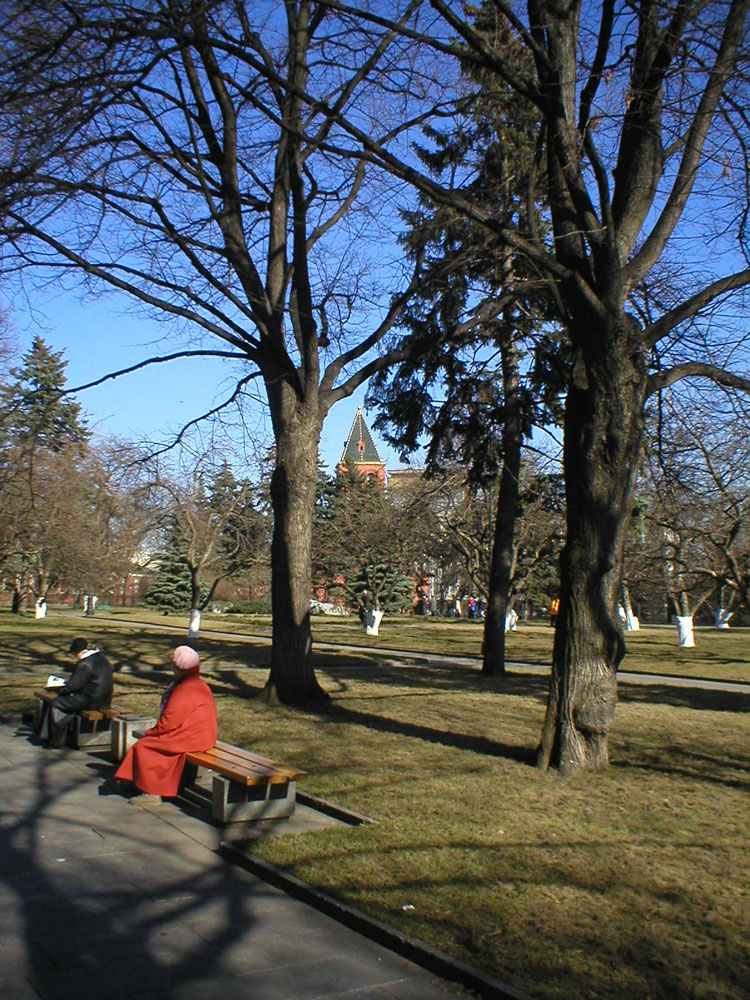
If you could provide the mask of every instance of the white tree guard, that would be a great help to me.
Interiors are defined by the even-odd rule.
[[[717,629],[729,629],[730,625],[730,620],[734,613],[735,612],[723,608],[719,608],[714,611],[714,624]]]
[[[365,626],[365,630],[368,635],[377,636],[379,627],[383,617],[384,612],[380,610],[374,610],[372,613],[374,621],[371,625]]]
[[[686,648],[691,648],[695,646],[694,629],[693,620],[692,616],[675,616],[675,621],[678,630],[679,646]]]
[[[188,636],[192,638],[198,637],[200,632],[201,614],[201,609],[192,608],[190,612]]]

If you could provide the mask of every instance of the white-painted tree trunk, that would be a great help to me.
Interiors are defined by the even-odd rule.
[[[193,607],[190,612],[188,636],[191,638],[197,638],[200,632],[201,610]]]
[[[734,613],[735,612],[723,608],[719,608],[714,611],[714,621],[716,629],[729,629],[730,625],[730,620]]]
[[[40,599],[36,602],[35,609],[35,619],[42,619],[46,617],[47,609],[46,601]]]
[[[514,608],[507,612],[505,619],[505,632],[512,631],[516,631],[518,618],[518,615]]]
[[[690,616],[675,616],[675,621],[678,630],[679,646],[686,648],[691,648],[695,646],[693,618]]]
[[[373,610],[372,615],[374,620],[372,624],[365,626],[365,630],[368,635],[377,636],[379,627],[383,617],[384,612],[380,610]]]
[[[622,603],[618,607],[618,614],[626,628],[626,631],[638,631],[640,628],[639,620],[633,611],[627,584],[623,582],[621,590]]]

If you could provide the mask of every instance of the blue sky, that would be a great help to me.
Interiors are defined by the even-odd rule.
[[[185,340],[164,326],[128,311],[127,302],[114,296],[81,301],[77,294],[50,288],[29,291],[29,309],[17,301],[10,315],[11,332],[22,353],[30,347],[33,337],[38,334],[56,351],[64,351],[68,387],[75,387],[92,381],[114,371],[132,365],[153,354],[166,354],[185,349]],[[204,358],[180,360],[153,366],[80,393],[78,397],[97,435],[113,435],[134,440],[160,441],[184,424],[212,407],[232,390],[231,369],[219,359]],[[358,406],[363,404],[365,391],[363,387],[354,396],[335,405],[325,422],[320,445],[320,458],[331,471],[341,455]],[[402,466],[398,456],[375,436],[381,455],[389,469]],[[370,424],[375,415],[364,412]]]

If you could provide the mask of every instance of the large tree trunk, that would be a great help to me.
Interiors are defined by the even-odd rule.
[[[318,444],[320,427],[316,414],[309,416],[302,405],[297,405],[288,419],[275,421],[276,439],[276,466],[272,477],[271,492],[274,520],[272,543],[272,612],[273,616],[271,670],[264,692],[265,700],[289,704],[303,704],[327,697],[316,680],[313,667],[310,607],[312,581],[311,560],[311,535],[318,467]]]
[[[561,560],[561,601],[555,638],[549,700],[537,761],[539,767],[557,766],[565,774],[581,769],[599,770],[608,766],[608,736],[614,717],[617,694],[616,671],[626,649],[616,608],[621,585],[624,540],[632,509],[635,484],[642,451],[646,373],[641,339],[635,323],[624,319],[610,336],[605,330],[596,342],[589,338],[591,353],[585,361],[580,356],[566,403],[564,447],[564,468],[567,504],[567,537]]]
[[[499,487],[490,571],[488,603],[484,631],[482,673],[495,676],[505,674],[506,620],[514,563],[514,543],[518,506],[522,440],[517,349],[513,343],[503,342],[501,346],[504,400],[504,418],[502,435],[503,463]]]

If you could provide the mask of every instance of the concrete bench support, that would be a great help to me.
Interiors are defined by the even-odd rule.
[[[271,784],[247,786],[214,773],[212,783],[212,819],[218,824],[274,819],[290,816],[294,812],[296,801],[296,782],[292,781],[281,784]]]
[[[111,747],[111,759],[116,762],[122,761],[130,747],[138,740],[134,732],[142,732],[151,728],[156,725],[157,719],[151,716],[134,714],[132,715],[118,717],[112,720],[111,737],[110,743]]]
[[[101,747],[108,747],[111,743],[111,729],[112,721],[109,716],[93,712],[78,713],[74,719],[68,737],[68,744],[77,748]]]

